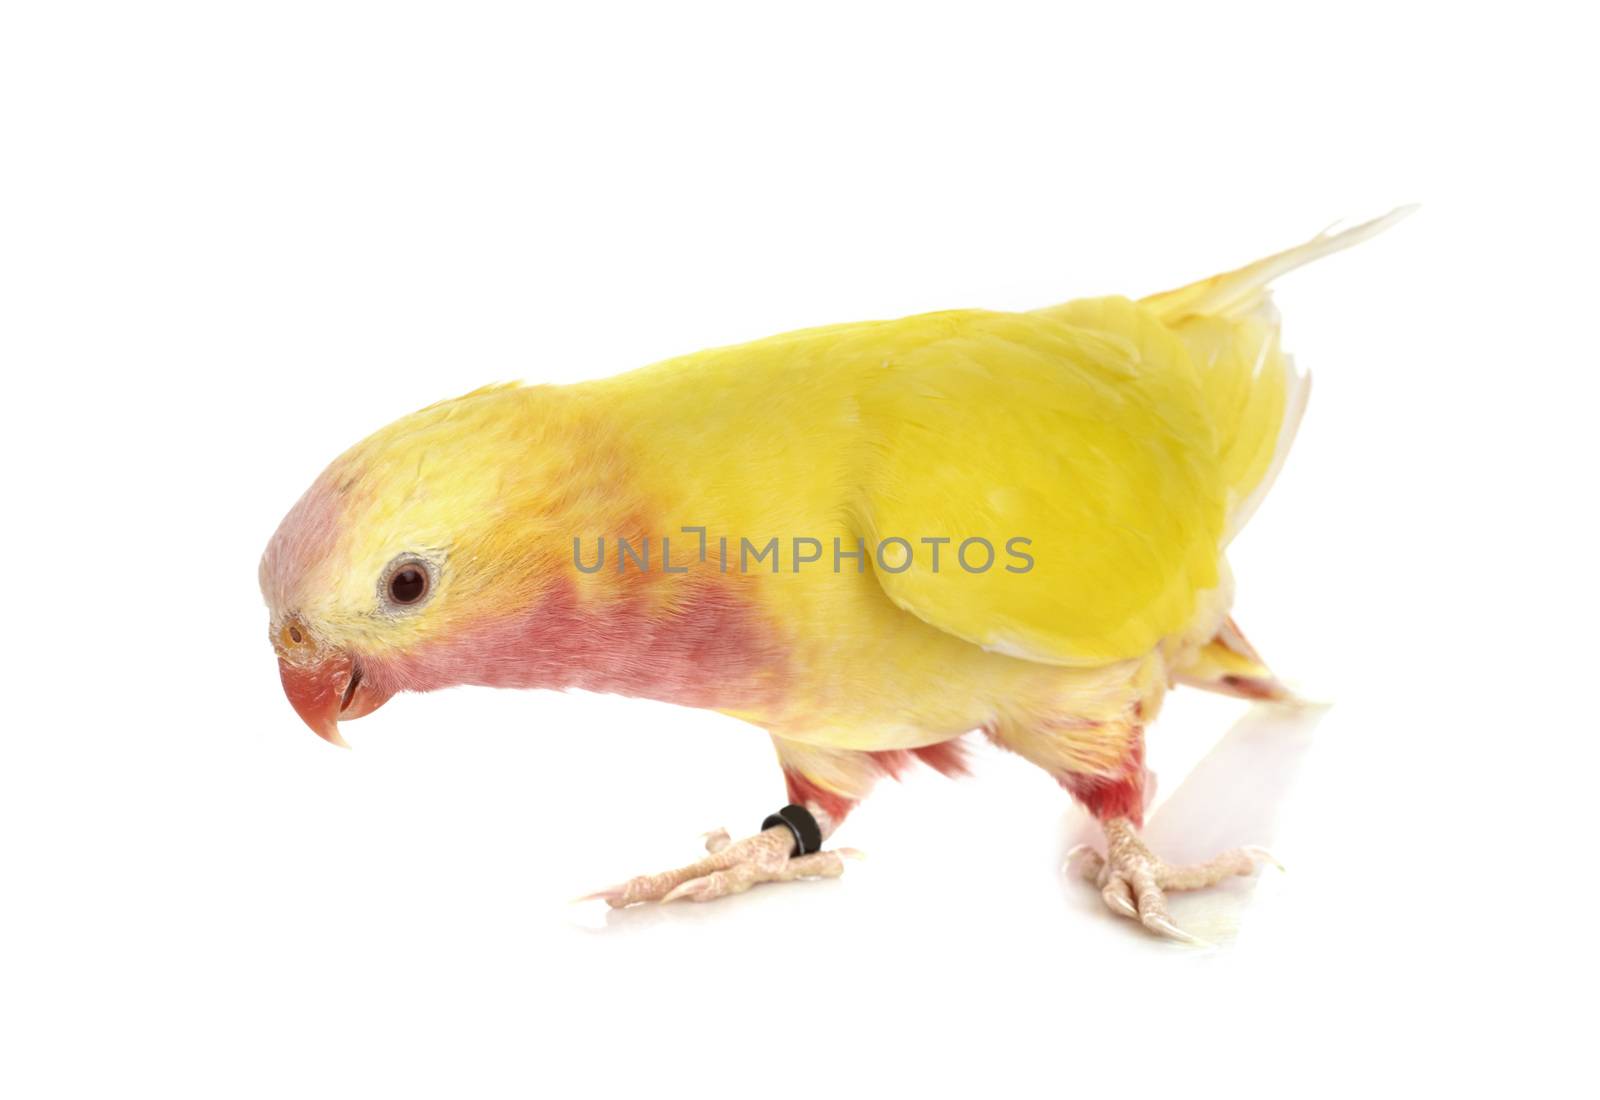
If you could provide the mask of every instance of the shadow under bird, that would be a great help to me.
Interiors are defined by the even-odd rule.
[[[369,714],[396,693],[460,685],[605,691],[719,711],[763,728],[773,741],[790,802],[746,840],[713,835],[704,859],[599,892],[610,905],[714,899],[761,883],[840,875],[847,850],[821,848],[877,780],[920,761],[950,775],[964,770],[959,738],[975,731],[1046,770],[1101,823],[1107,845],[1078,862],[1111,909],[1173,939],[1192,939],[1169,917],[1165,895],[1252,872],[1265,852],[1243,847],[1185,867],[1166,864],[1139,835],[1151,779],[1144,762],[1144,733],[1176,683],[1268,702],[1291,698],[1228,615],[1234,589],[1224,550],[1270,488],[1306,405],[1308,379],[1283,352],[1268,284],[1291,269],[1370,237],[1410,211],[1404,209],[1209,279],[1142,299],[1103,296],[1025,312],[961,310],[806,330],[690,355],[606,379],[571,385],[496,385],[427,407],[382,429],[335,460],[292,508],[269,543],[259,569],[283,686],[294,709],[318,735],[341,745],[339,722]]]

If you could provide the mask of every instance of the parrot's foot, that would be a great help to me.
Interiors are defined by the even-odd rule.
[[[1144,843],[1133,824],[1125,818],[1113,818],[1102,823],[1107,840],[1107,855],[1103,857],[1086,846],[1080,846],[1068,854],[1068,866],[1081,857],[1080,868],[1083,877],[1098,886],[1105,904],[1115,913],[1140,921],[1147,929],[1185,943],[1207,945],[1183,930],[1172,921],[1166,906],[1166,890],[1193,890],[1212,886],[1231,876],[1251,874],[1259,861],[1278,863],[1265,849],[1252,846],[1231,849],[1204,863],[1178,867],[1165,865]]]
[[[684,899],[703,902],[742,892],[759,883],[838,877],[843,874],[845,857],[860,858],[860,852],[844,848],[791,857],[796,838],[787,826],[778,825],[738,842],[731,842],[726,831],[720,829],[706,835],[707,858],[662,874],[639,876],[580,900],[602,899],[615,909],[642,902],[668,902]]]

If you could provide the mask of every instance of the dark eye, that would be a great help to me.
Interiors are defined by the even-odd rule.
[[[426,595],[428,588],[428,574],[421,568],[414,565],[407,565],[394,572],[389,581],[389,595],[394,602],[400,604],[414,604]]]
[[[377,594],[382,608],[393,614],[418,608],[428,602],[433,596],[432,588],[439,575],[433,562],[413,552],[405,552],[392,559],[378,577]]]

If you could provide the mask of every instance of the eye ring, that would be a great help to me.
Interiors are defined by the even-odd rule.
[[[430,562],[414,554],[402,554],[386,566],[379,583],[379,598],[388,609],[400,611],[413,610],[428,601],[436,584],[435,570]]]

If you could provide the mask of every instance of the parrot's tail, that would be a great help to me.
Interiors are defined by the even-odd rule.
[[[1190,655],[1175,671],[1176,682],[1217,693],[1255,700],[1282,702],[1294,701],[1295,697],[1276,677],[1262,660],[1232,619],[1228,617],[1209,642]]]
[[[1272,302],[1268,284],[1289,271],[1370,238],[1413,212],[1416,206],[1404,206],[1378,219],[1333,234],[1325,231],[1305,243],[1230,272],[1142,299],[1141,304],[1154,312],[1186,345],[1199,372],[1219,443],[1223,474],[1231,493],[1225,542],[1242,528],[1268,491],[1290,448],[1309,395],[1310,379],[1280,347],[1279,316]]]

